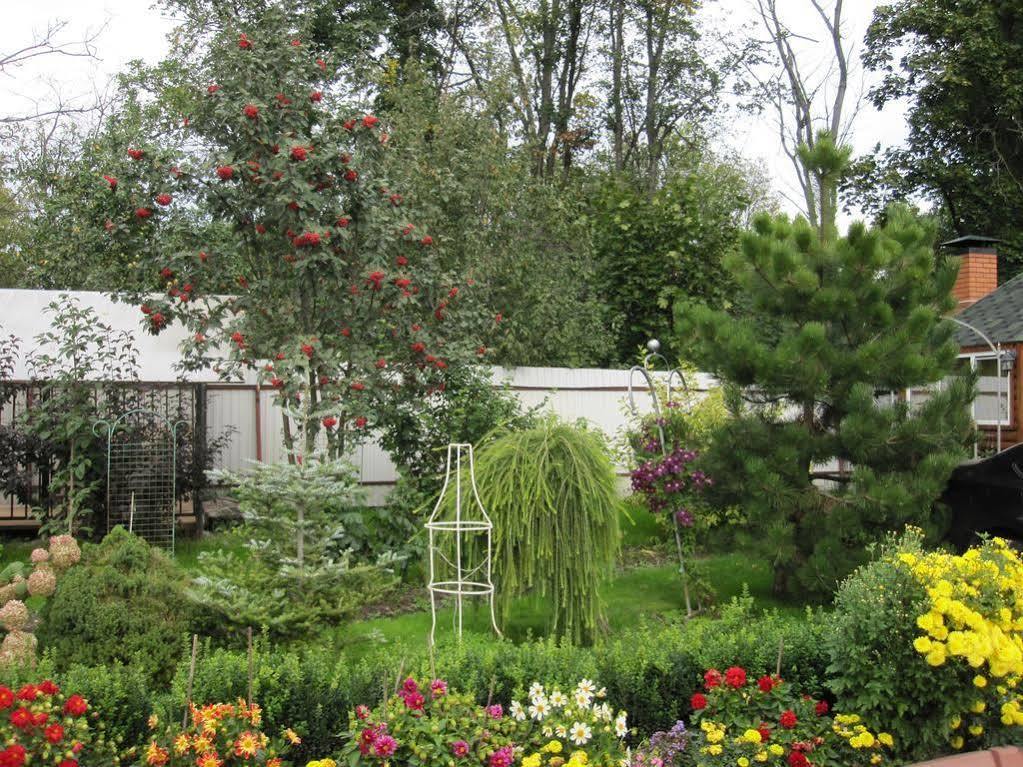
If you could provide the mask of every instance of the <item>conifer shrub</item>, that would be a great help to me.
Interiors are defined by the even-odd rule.
[[[59,665],[65,667],[71,664],[98,665],[122,662],[139,668],[151,679],[165,682],[182,652],[193,618],[193,613],[185,593],[187,578],[167,555],[120,527],[116,527],[98,544],[86,544],[81,562],[59,581],[53,597],[45,604],[39,634],[40,645],[54,652]]]

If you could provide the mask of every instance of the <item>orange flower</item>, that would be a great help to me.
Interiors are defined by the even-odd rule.
[[[250,731],[244,731],[239,736],[234,745],[234,755],[247,759],[253,757],[259,749],[259,740],[257,736]]]
[[[162,767],[169,761],[169,754],[166,750],[162,748],[154,741],[150,743],[146,751],[146,764],[152,767]]]
[[[273,757],[266,762],[266,767],[281,767],[282,763],[281,759],[277,757]]]
[[[207,752],[213,747],[214,735],[209,732],[204,732],[200,735],[195,736],[193,743],[193,747],[196,752],[201,754]]]
[[[285,730],[284,735],[291,745],[297,745],[302,743],[301,738],[291,729],[289,728]]]
[[[188,736],[183,733],[177,736],[174,741],[174,750],[177,755],[185,754],[189,750],[191,745]]]
[[[202,754],[196,761],[197,767],[220,767],[223,762],[218,757],[217,753],[213,751]]]

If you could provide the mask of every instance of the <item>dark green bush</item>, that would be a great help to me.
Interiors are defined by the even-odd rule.
[[[117,526],[101,543],[84,546],[82,560],[59,580],[55,594],[45,603],[38,635],[41,646],[54,651],[59,670],[75,664],[94,666],[120,662],[131,665],[156,683],[165,682],[173,671],[192,621],[191,605],[184,594],[187,578],[166,554]]]

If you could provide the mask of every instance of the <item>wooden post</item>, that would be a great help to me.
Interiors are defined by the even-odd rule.
[[[248,677],[247,698],[248,706],[251,708],[253,704],[253,676],[254,658],[253,649],[252,628],[250,625],[247,630],[248,664]]]
[[[192,703],[192,697],[194,676],[196,663],[198,636],[193,634],[192,648],[189,672],[187,683],[186,699],[182,725],[183,729],[187,727],[189,711]]]
[[[783,652],[784,642],[784,638],[780,636],[778,651],[776,667],[776,676],[780,676],[780,672]]]

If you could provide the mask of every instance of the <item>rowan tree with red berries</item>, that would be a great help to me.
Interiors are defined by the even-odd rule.
[[[433,238],[410,220],[403,197],[382,177],[382,157],[388,150],[387,128],[372,113],[349,114],[331,91],[332,65],[279,24],[253,30],[226,30],[212,42],[192,92],[178,97],[188,114],[175,128],[186,151],[178,155],[145,142],[128,149],[120,178],[108,173],[98,181],[107,197],[103,227],[121,244],[138,243],[141,267],[164,287],[164,295],[138,297],[147,328],[157,334],[174,322],[184,323],[193,335],[183,350],[186,370],[211,366],[227,379],[255,370],[262,384],[273,387],[285,412],[285,442],[292,456],[313,452],[319,432],[326,432],[329,456],[334,457],[374,423],[378,413],[391,402],[419,398],[444,386],[445,369],[456,360],[476,357],[478,313],[471,306],[472,281],[445,272],[433,249]],[[168,236],[152,236],[164,226]]]

